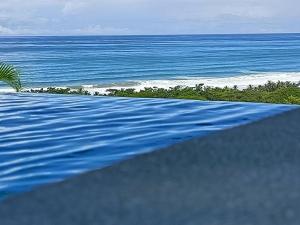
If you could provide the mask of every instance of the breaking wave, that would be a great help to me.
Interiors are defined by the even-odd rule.
[[[184,86],[193,87],[198,84],[204,84],[205,86],[220,87],[226,87],[224,86],[232,87],[236,85],[239,89],[243,89],[250,85],[256,86],[265,84],[269,81],[278,82],[276,81],[281,81],[300,82],[300,72],[288,72],[284,73],[280,72],[275,72],[273,73],[263,73],[247,75],[228,77],[205,77],[185,78],[181,78],[165,80],[157,80],[135,81],[129,81],[131,82],[121,84],[115,83],[111,85],[83,85],[82,87],[86,90],[92,93],[97,92],[102,93],[106,93],[108,89],[123,89],[132,88],[138,91],[143,89],[152,87],[163,88],[168,89],[177,86]]]
[[[193,87],[198,84],[204,84],[205,86],[220,87],[226,87],[224,86],[232,87],[236,85],[239,89],[243,89],[250,85],[256,86],[265,84],[269,81],[277,82],[278,81],[288,81],[296,83],[300,81],[300,72],[269,72],[267,73],[255,73],[248,75],[243,75],[227,77],[177,77],[172,79],[158,80],[136,80],[124,82],[119,82],[104,84],[94,84],[78,86],[55,86],[63,88],[69,87],[73,89],[81,87],[91,93],[99,92],[101,94],[106,94],[108,89],[126,89],[131,88],[137,91],[147,88],[155,87],[160,88],[164,88],[166,89],[178,86],[182,86]],[[0,92],[14,92],[13,89],[5,87],[6,88],[0,88]],[[45,87],[35,87],[38,88],[47,88]]]

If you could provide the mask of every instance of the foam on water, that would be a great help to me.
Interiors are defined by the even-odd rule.
[[[218,87],[224,87],[226,86],[231,87],[236,86],[240,89],[243,89],[250,85],[256,86],[265,84],[269,81],[277,82],[278,81],[288,81],[296,83],[300,82],[300,72],[288,72],[284,73],[280,72],[276,72],[272,73],[266,73],[252,74],[240,76],[226,77],[200,77],[190,78],[188,77],[184,78],[180,78],[169,80],[157,80],[137,81],[133,81],[125,85],[119,85],[115,84],[110,86],[110,85],[101,86],[93,85],[82,85],[83,88],[91,93],[99,92],[99,93],[103,94],[107,93],[107,89],[125,89],[132,88],[137,91],[153,87],[168,89],[172,87],[181,86],[193,87],[199,84],[204,84],[205,86]]]
[[[71,176],[90,170],[107,166],[140,154],[168,146],[182,141],[201,136],[220,130],[255,121],[262,118],[289,110],[295,106],[248,103],[218,102],[164,99],[146,99],[76,96],[51,95],[47,94],[12,94],[0,94],[0,197],[6,197],[15,193],[26,191],[43,184],[59,181]]]
[[[6,87],[0,87],[0,93],[12,93],[16,91],[12,88]]]
[[[263,85],[269,81],[277,82],[278,81],[287,81],[291,82],[296,83],[300,82],[300,72],[276,72],[270,73],[258,73],[245,75],[241,76],[225,77],[197,77],[193,78],[185,77],[177,77],[176,79],[164,80],[147,80],[145,81],[141,80],[137,81],[119,82],[121,83],[116,82],[111,84],[95,85],[94,84],[77,86],[76,88],[82,87],[83,89],[88,91],[93,94],[93,93],[98,92],[101,94],[106,94],[108,89],[125,89],[132,88],[137,91],[152,87],[163,88],[167,89],[172,87],[181,86],[193,87],[199,84],[204,84],[205,86],[218,87],[224,87],[226,86],[231,87],[236,86],[240,89],[243,89],[250,85],[256,86]],[[0,88],[0,93],[10,93],[15,91],[11,88],[5,87]],[[69,86],[56,86],[62,88],[66,88]],[[44,86],[38,88],[48,88]],[[28,90],[31,88],[24,88]],[[75,88],[70,86],[68,87]]]

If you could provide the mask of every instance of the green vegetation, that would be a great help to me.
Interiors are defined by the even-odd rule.
[[[246,89],[240,90],[236,87],[231,88],[227,87],[221,88],[207,87],[202,84],[197,85],[194,87],[190,87],[178,86],[170,89],[156,88],[146,88],[140,91],[136,91],[133,89],[123,89],[119,90],[113,89],[108,89],[108,96],[130,97],[153,98],[167,98],[190,99],[200,100],[221,101],[229,101],[252,102],[278,103],[289,104],[300,104],[300,89],[299,87],[300,83],[282,82],[270,82],[256,87],[249,85]],[[46,88],[48,89],[31,90],[28,92],[43,93],[69,94],[92,95],[88,92],[81,89],[72,90],[69,88]],[[101,95],[97,91],[94,95]]]
[[[38,93],[44,93],[59,94],[63,94],[80,95],[92,95],[87,91],[86,91],[82,88],[75,89],[65,88],[47,87],[49,88],[43,89],[45,88],[37,89],[33,89],[25,91],[25,92]]]
[[[115,96],[137,97],[166,98],[193,99],[203,100],[218,101],[231,101],[254,102],[281,103],[300,104],[300,91],[299,84],[292,83],[288,82],[268,82],[267,84],[263,85],[257,87],[249,86],[245,89],[239,90],[236,86],[232,88],[226,87],[222,88],[206,87],[202,84],[198,85],[195,87],[183,87],[179,86],[174,88],[167,89],[169,90],[158,88],[147,88],[139,92],[135,92],[131,89],[123,90],[110,90],[110,95]]]
[[[6,83],[16,90],[18,92],[20,91],[22,87],[20,79],[20,73],[14,66],[4,63],[0,62],[0,81],[2,81]]]

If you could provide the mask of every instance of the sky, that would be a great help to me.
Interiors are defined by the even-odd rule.
[[[0,35],[117,35],[172,34],[195,34],[240,33],[293,33],[300,32],[300,0],[0,0]]]

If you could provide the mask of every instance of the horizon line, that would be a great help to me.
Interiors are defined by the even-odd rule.
[[[294,34],[300,34],[300,32],[262,32],[260,33],[196,33],[168,34],[52,34],[4,34],[0,34],[0,37],[83,37],[102,36],[198,36],[219,35],[267,35]]]

